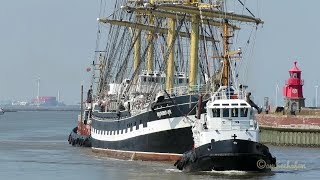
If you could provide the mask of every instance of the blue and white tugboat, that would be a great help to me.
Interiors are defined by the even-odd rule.
[[[233,87],[221,86],[216,93],[213,94],[211,100],[206,104],[207,114],[202,114],[200,119],[196,121],[193,127],[193,133],[195,145],[194,149],[184,153],[183,157],[175,163],[178,169],[188,172],[205,171],[209,171],[213,170],[220,171],[228,170],[251,171],[265,172],[276,166],[276,158],[272,156],[269,151],[268,147],[258,142],[259,136],[259,127],[257,122],[254,118],[255,110],[256,105],[250,100],[250,94],[249,92],[245,98],[244,91],[238,90]]]

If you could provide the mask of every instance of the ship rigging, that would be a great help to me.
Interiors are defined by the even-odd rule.
[[[240,48],[233,52],[231,46],[235,31],[240,30],[241,23],[252,24],[254,29],[264,21],[251,15],[238,14],[226,11],[227,3],[221,1],[175,0],[116,0],[113,13],[107,17],[103,17],[102,12],[98,20],[97,57],[93,63],[93,68],[98,75],[93,74],[93,80],[94,96],[92,102],[86,108],[90,115],[92,145],[93,151],[105,151],[112,154],[119,153],[130,157],[134,154],[145,160],[172,160],[193,147],[194,143],[192,128],[196,120],[195,114],[206,114],[206,108],[196,109],[199,104],[204,107],[214,92],[221,86],[240,86],[239,82],[234,80],[237,76],[235,70],[236,64],[232,59],[240,59],[243,53]]]

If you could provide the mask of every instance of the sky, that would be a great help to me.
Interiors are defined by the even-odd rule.
[[[29,100],[37,95],[37,79],[40,78],[40,95],[47,96],[56,96],[60,91],[60,99],[67,104],[76,104],[80,99],[80,87],[82,83],[87,90],[91,75],[85,71],[92,61],[94,56],[97,28],[97,17],[99,16],[100,0],[27,0],[1,0],[0,7],[0,100]],[[278,98],[279,105],[283,103],[282,90],[284,82],[288,77],[288,71],[293,65],[294,60],[298,62],[298,66],[302,71],[302,77],[305,83],[304,88],[304,95],[306,99],[306,106],[314,106],[315,85],[320,85],[320,63],[319,59],[320,26],[318,22],[320,1],[314,0],[308,0],[307,2],[287,0],[278,1],[274,0],[258,0],[258,7],[256,1],[252,8],[254,13],[264,20],[264,25],[258,29],[254,48],[253,59],[249,64],[247,81],[255,100],[262,105],[263,97],[269,97],[271,103],[275,104],[276,86],[279,85]],[[254,1],[246,1],[247,4]]]
[[[320,26],[318,18],[320,14],[319,8],[320,1],[314,0],[304,1],[306,2],[285,0],[279,1],[273,0],[263,1],[259,1],[260,13],[260,17],[266,22],[258,32],[254,54],[253,71],[250,71],[252,78],[248,86],[253,86],[253,94],[261,104],[264,97],[269,97],[271,103],[275,104],[276,94],[276,85],[278,84],[280,89],[278,95],[278,99],[279,105],[283,105],[282,89],[284,85],[284,81],[288,79],[289,75],[288,70],[292,68],[294,60],[298,62],[298,67],[302,72],[302,79],[304,79],[303,93],[306,100],[306,106],[313,106],[316,92],[315,86],[320,84],[320,63],[319,58]]]
[[[0,100],[29,100],[37,95],[37,79],[40,78],[40,95],[47,96],[56,96],[60,91],[60,99],[68,104],[74,104],[80,100],[80,92],[81,82],[85,85],[88,81],[88,74],[85,70],[92,60],[94,55],[97,26],[97,19],[99,12],[99,0],[93,0],[87,1],[81,0],[1,0],[0,11],[0,20],[1,24],[0,29]]]

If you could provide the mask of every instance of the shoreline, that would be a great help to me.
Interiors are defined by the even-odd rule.
[[[78,111],[76,112],[80,111],[80,107],[75,105],[70,105],[72,106],[54,106],[50,107],[50,106],[45,107],[27,106],[21,106],[13,107],[15,106],[6,107],[2,107],[5,113],[7,112],[11,112],[28,111]]]

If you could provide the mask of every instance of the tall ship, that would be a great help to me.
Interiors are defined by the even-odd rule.
[[[91,143],[93,151],[106,153],[115,157],[148,160],[176,160],[180,158],[182,153],[194,148],[195,143],[192,128],[197,120],[196,116],[206,113],[206,105],[212,94],[223,85],[231,85],[230,79],[237,79],[240,73],[241,62],[237,62],[253,46],[249,43],[254,39],[252,35],[263,21],[255,16],[242,1],[238,1],[236,7],[231,9],[226,8],[231,4],[235,6],[235,2],[205,0],[201,1],[195,0],[117,0],[113,6],[115,10],[107,17],[103,8],[100,13],[97,37],[96,57],[92,63],[93,69],[92,99],[85,108],[86,112],[78,123],[90,126]],[[252,32],[246,34],[245,52],[233,42],[242,40],[239,35],[235,39],[235,34],[239,32],[241,24],[247,26]],[[104,2],[101,7],[111,7]],[[233,85],[247,87],[239,83]],[[199,104],[205,108],[198,108]],[[238,14],[235,10],[242,12]]]

